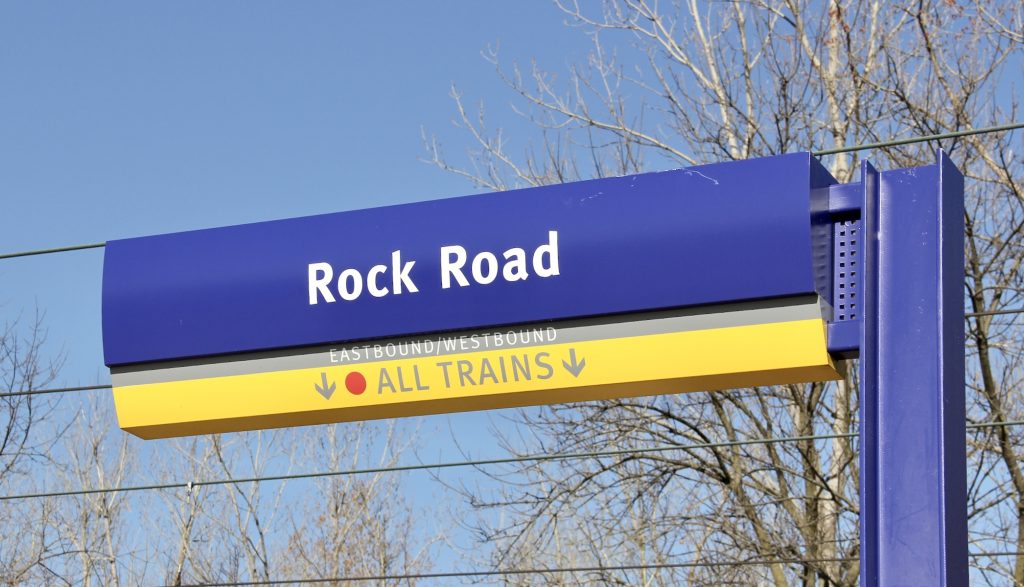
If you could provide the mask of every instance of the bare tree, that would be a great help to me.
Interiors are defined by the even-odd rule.
[[[51,451],[60,437],[60,429],[52,426],[52,417],[57,403],[54,399],[29,394],[11,395],[47,387],[56,379],[63,360],[63,354],[47,355],[46,336],[42,314],[37,311],[29,323],[19,319],[6,323],[0,329],[0,448],[0,486],[5,492],[36,487],[41,482],[32,475],[37,467],[52,465]],[[26,503],[0,503],[0,560],[0,584],[16,584],[53,575],[50,567],[60,551],[59,541],[55,535],[46,531],[54,515],[52,504],[46,502]]]
[[[217,565],[209,550],[211,540],[212,510],[221,506],[210,496],[215,489],[191,485],[196,481],[216,478],[218,469],[215,446],[210,437],[190,437],[172,441],[171,449],[175,457],[164,465],[161,476],[168,481],[189,480],[185,490],[162,492],[160,496],[170,519],[165,521],[158,513],[149,521],[150,527],[156,529],[156,536],[167,536],[159,541],[161,545],[173,545],[173,548],[160,548],[158,554],[163,560],[164,580],[167,584],[176,585],[199,582],[211,582],[217,579]]]
[[[569,27],[585,35],[592,48],[586,60],[556,74],[537,65],[505,67],[494,51],[488,55],[499,75],[518,98],[515,109],[539,131],[538,138],[515,151],[503,130],[488,130],[482,108],[474,114],[454,88],[457,121],[476,145],[465,164],[447,158],[436,140],[426,137],[431,161],[487,189],[498,190],[717,161],[879,141],[887,138],[941,133],[1014,120],[1018,109],[1005,77],[1024,66],[1024,48],[1012,23],[1021,21],[1020,5],[1009,2],[783,0],[719,3],[680,0],[669,6],[644,0],[607,0],[600,5],[559,1]],[[476,527],[496,566],[526,560],[540,552],[555,566],[574,561],[633,563],[651,556],[717,563],[765,560],[806,560],[815,562],[720,566],[592,578],[596,582],[649,583],[854,585],[859,573],[857,460],[855,443],[844,439],[720,447],[516,467],[497,474],[504,483],[502,491],[463,493],[483,513]],[[844,382],[560,406],[522,411],[516,421],[534,437],[505,440],[508,451],[576,451],[856,432],[857,381],[849,376]],[[1022,160],[1012,152],[1009,134],[994,134],[877,150],[869,154],[879,166],[906,167],[932,163],[936,146],[946,149],[968,177],[966,305],[975,312],[1021,307]],[[1024,550],[1024,477],[1020,471],[1018,428],[996,425],[972,437],[972,540],[987,550]],[[1021,418],[1020,321],[1012,316],[973,318],[969,324],[970,418],[987,423]],[[979,561],[979,573],[993,582],[1024,584],[1024,557]],[[840,182],[852,181],[860,154],[832,155],[825,163]]]
[[[415,431],[396,425],[359,424],[180,439],[162,444],[141,444],[122,432],[97,423],[113,420],[106,397],[84,397],[65,436],[50,450],[48,491],[67,491],[67,495],[4,501],[4,532],[0,533],[0,585],[43,584],[65,585],[170,584],[296,579],[412,573],[429,568],[435,536],[418,526],[429,521],[433,509],[420,503],[415,513],[402,494],[407,490],[402,477],[384,472],[272,483],[250,481],[209,485],[200,482],[258,477],[289,472],[298,465],[305,472],[339,471],[357,467],[376,454],[376,468],[395,465],[416,437]],[[118,487],[152,483],[185,484],[185,488],[153,491],[116,491]],[[41,468],[26,471],[38,479]]]
[[[54,529],[62,539],[64,552],[75,556],[63,559],[63,577],[72,583],[84,585],[118,585],[132,582],[121,573],[131,556],[125,545],[127,497],[124,493],[95,493],[62,498],[55,504]],[[65,490],[74,491],[84,488],[109,489],[121,486],[129,472],[130,465],[134,462],[127,435],[119,431],[96,425],[97,421],[110,421],[113,415],[105,401],[93,397],[82,400],[63,448],[67,455],[67,463],[59,469]]]
[[[403,493],[402,477],[391,473],[375,472],[358,476],[348,475],[316,480],[314,491],[307,492],[293,510],[283,572],[290,577],[322,578],[413,574],[429,568],[431,546],[435,541],[430,530],[415,527],[429,522],[429,510],[415,513]],[[303,461],[320,463],[329,470],[360,469],[371,450],[381,455],[370,465],[376,469],[397,465],[413,436],[392,422],[386,428],[364,423],[328,426],[304,437]],[[415,584],[410,581],[381,581],[377,584]]]
[[[37,311],[30,324],[24,325],[21,318],[5,324],[0,331],[0,394],[0,453],[0,483],[9,482],[10,476],[25,472],[17,468],[21,461],[39,462],[47,460],[49,448],[55,440],[53,435],[35,435],[31,433],[53,410],[53,402],[40,399],[32,394],[14,395],[10,393],[26,392],[45,387],[55,380],[64,359],[62,353],[48,359],[44,349],[47,333],[43,325],[43,315]]]
[[[213,541],[222,550],[218,556],[223,580],[270,580],[275,564],[273,558],[277,553],[273,541],[274,535],[280,533],[276,522],[284,515],[287,483],[265,486],[260,482],[231,483],[219,488],[218,513],[211,517],[215,537]],[[219,475],[226,478],[264,477],[273,465],[283,465],[290,468],[293,461],[294,445],[285,441],[288,431],[275,430],[233,435],[217,435],[209,438]]]

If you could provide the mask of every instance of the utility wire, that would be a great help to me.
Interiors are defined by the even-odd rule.
[[[983,558],[986,557],[999,557],[1020,556],[1024,556],[1024,552],[1016,551],[1005,551],[1001,552],[983,552],[969,553],[968,556],[971,557]]]
[[[1024,420],[1011,420],[1013,421],[994,422],[990,422],[968,423],[966,426],[967,429],[982,429],[998,427],[1019,426],[1024,424]]]
[[[188,586],[223,587],[237,587],[288,584],[310,584],[332,582],[372,582],[475,577],[565,573],[600,573],[642,570],[664,570],[685,568],[755,566],[778,564],[792,565],[857,562],[860,557],[836,557],[832,558],[800,559],[756,559],[740,561],[724,561],[718,562],[698,561],[682,563],[672,563],[579,567],[567,567],[444,572],[321,578],[298,578],[258,581],[184,584]],[[1023,552],[980,552],[967,555],[973,557],[1020,556]]]
[[[1003,315],[1016,314],[1024,313],[1024,309],[1010,309],[1008,310],[1000,310],[988,311],[965,313],[966,318],[974,317],[987,316]]]
[[[819,156],[888,147],[921,142],[972,135],[1009,131],[1024,128],[1024,122],[957,131],[902,139],[893,139],[881,142],[870,143],[824,150],[812,151],[812,155]],[[0,254],[0,260],[29,256],[49,254],[105,247],[107,243],[103,242],[62,247]]]
[[[0,260],[7,259],[31,256],[66,252],[106,247],[106,242],[101,243],[96,243],[75,245],[62,247],[24,251],[11,253],[0,254]]]
[[[691,450],[774,444],[793,442],[827,440],[857,437],[858,433],[828,434],[767,438],[683,445],[673,445],[644,448],[545,454],[487,459],[444,462],[344,470],[301,473],[241,478],[232,478],[158,484],[86,489],[0,496],[0,501],[8,501],[39,498],[60,497],[156,490],[179,489],[191,490],[202,486],[233,485],[256,482],[282,481],[313,478],[340,477],[366,474],[402,472],[484,466],[530,462],[545,462],[657,453],[681,450]],[[967,424],[967,429],[1024,425],[1024,420]]]
[[[233,485],[254,482],[279,481],[312,478],[348,476],[366,474],[418,471],[506,464],[568,460],[664,452],[678,450],[688,450],[774,444],[789,442],[822,440],[855,437],[856,433],[830,434],[754,439],[746,440],[651,447],[647,448],[544,454],[476,460],[469,460],[383,467],[276,475],[258,477],[234,478],[108,488],[94,488],[77,490],[0,496],[0,501],[52,497],[185,488],[190,489],[204,486]]]
[[[833,557],[831,558],[797,559],[759,559],[728,561],[697,561],[673,563],[622,565],[579,567],[563,567],[441,572],[318,578],[295,578],[257,581],[200,583],[183,584],[187,587],[240,587],[287,584],[310,584],[334,582],[366,582],[403,581],[452,578],[568,573],[597,573],[620,572],[643,570],[665,570],[691,568],[753,566],[762,566],[778,564],[798,565],[857,562],[860,557]],[[978,558],[990,557],[1021,556],[1024,552],[980,552],[967,554],[971,557]]]
[[[23,391],[16,391],[0,393],[0,398],[18,396],[38,395],[59,393],[96,390],[111,389],[113,385],[107,384],[105,385],[100,385],[42,389]]]
[[[600,573],[642,570],[660,570],[708,567],[758,566],[778,564],[818,564],[834,562],[855,562],[859,558],[837,558],[797,559],[758,559],[714,562],[697,561],[673,563],[572,567],[534,568],[494,570],[464,571],[452,571],[444,572],[321,578],[297,578],[259,581],[185,584],[189,586],[222,587],[236,587],[266,585],[323,583],[330,582],[367,582],[400,581],[434,579],[562,573]]]
[[[816,156],[821,156],[856,151],[882,148],[935,140],[996,132],[1010,131],[1024,128],[1024,122],[1020,122],[995,126],[936,134],[900,139],[891,139],[886,141],[814,151],[811,153]]]

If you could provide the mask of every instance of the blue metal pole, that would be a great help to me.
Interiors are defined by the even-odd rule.
[[[878,173],[866,163],[862,169],[864,282],[861,351],[861,586],[893,586],[951,587],[968,585],[967,553],[963,272],[964,263],[963,176],[941,151],[935,165]]]

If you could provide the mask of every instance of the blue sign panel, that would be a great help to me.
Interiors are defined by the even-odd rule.
[[[109,242],[104,255],[103,326],[106,364],[110,366],[473,328],[820,293],[828,282],[827,252],[820,251],[811,217],[825,206],[825,187],[834,181],[808,153],[482,195]]]

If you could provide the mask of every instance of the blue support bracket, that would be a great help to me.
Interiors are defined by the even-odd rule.
[[[863,280],[862,262],[861,211],[863,203],[863,187],[861,183],[836,184],[829,187],[829,213],[832,226],[832,274],[831,303],[832,315],[827,327],[828,348],[833,357],[845,359],[856,358],[860,350],[861,310],[861,284]]]

